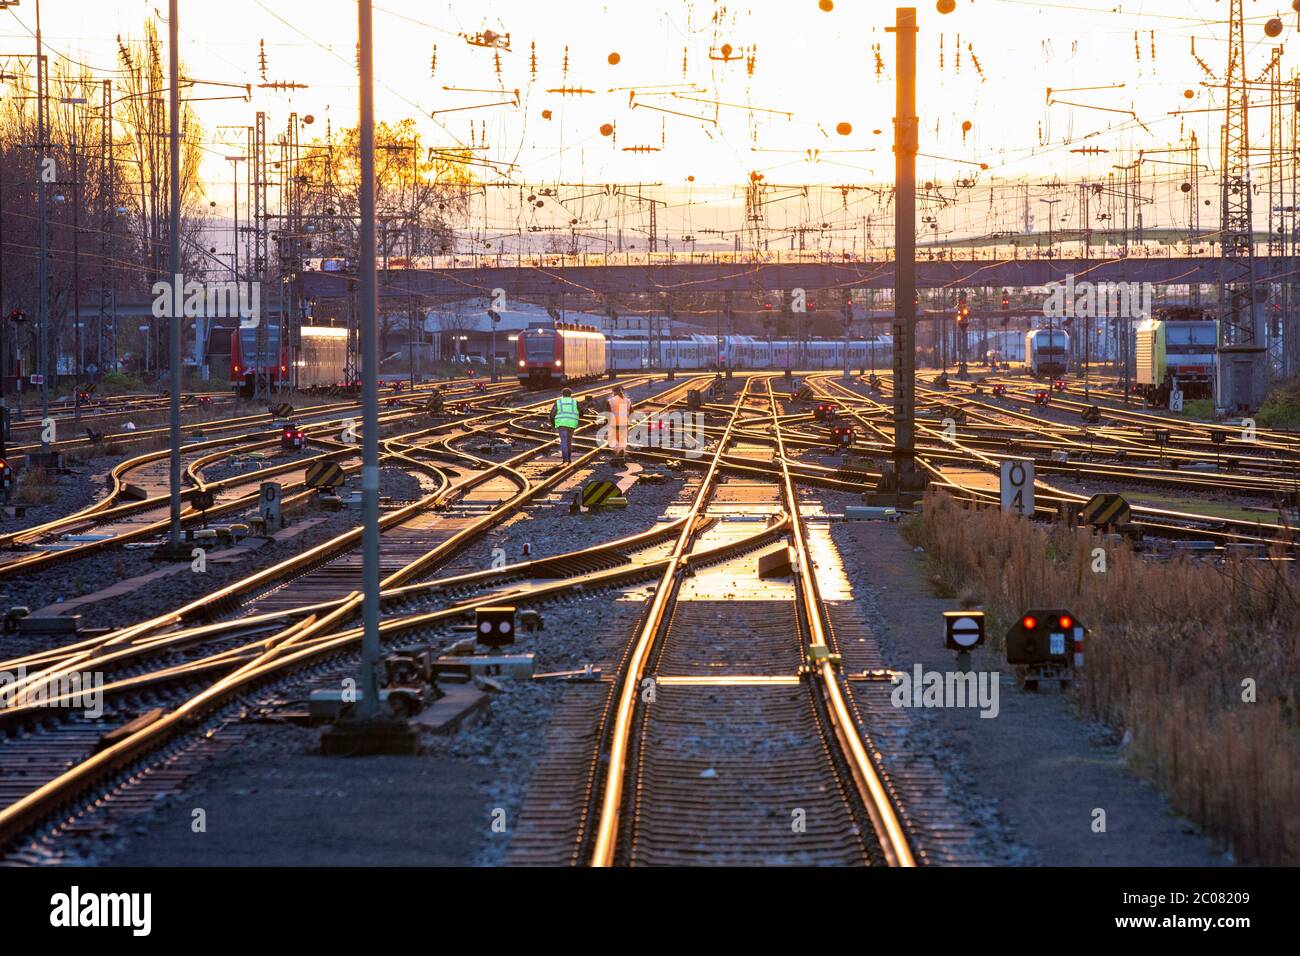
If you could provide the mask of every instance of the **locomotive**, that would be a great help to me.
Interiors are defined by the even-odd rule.
[[[556,322],[552,324],[539,322],[531,324],[517,336],[517,369],[520,382],[534,388],[599,378],[606,373],[606,337],[594,327],[575,323]]]
[[[1135,331],[1136,391],[1151,404],[1160,407],[1167,407],[1174,384],[1189,399],[1212,398],[1218,334],[1217,321],[1204,318],[1203,310],[1186,307],[1169,307],[1158,310],[1154,316],[1139,323]]]
[[[266,325],[265,330],[265,339],[259,349],[258,328],[239,327],[231,332],[231,381],[233,390],[245,397],[254,396],[258,379],[272,390],[280,390],[290,387],[288,348],[281,342],[280,329],[275,325]]]
[[[1069,336],[1065,331],[1058,329],[1040,329],[1030,330],[1026,335],[1025,346],[1025,363],[1031,374],[1036,377],[1043,377],[1061,375],[1067,372],[1067,359],[1069,344]]]

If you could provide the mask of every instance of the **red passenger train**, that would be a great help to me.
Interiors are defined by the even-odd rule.
[[[552,324],[535,323],[519,333],[517,341],[517,370],[520,381],[534,389],[558,384],[598,378],[606,373],[606,337],[594,327],[572,323],[556,323]]]
[[[282,344],[278,325],[268,325],[260,354],[257,339],[258,329],[240,327],[231,332],[231,381],[233,390],[249,398],[255,393],[255,384],[259,377],[272,391],[290,387],[289,355],[287,347]]]

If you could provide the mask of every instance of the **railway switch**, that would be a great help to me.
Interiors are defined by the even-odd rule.
[[[477,642],[493,648],[511,645],[515,639],[515,616],[516,610],[514,606],[493,606],[475,608],[475,629]]]
[[[13,606],[4,614],[3,626],[5,633],[13,633],[17,631],[19,626],[19,622],[30,614],[30,608],[26,606]]]
[[[391,686],[430,685],[434,680],[433,654],[427,650],[399,651],[385,656],[382,661],[385,673],[385,684]]]

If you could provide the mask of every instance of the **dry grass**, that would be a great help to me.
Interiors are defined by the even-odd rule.
[[[40,468],[28,468],[23,470],[16,483],[17,487],[13,495],[13,500],[17,503],[25,505],[46,505],[54,503],[57,498],[54,476],[47,470]]]
[[[1143,560],[1126,545],[1107,546],[1105,572],[1093,572],[1094,550],[1103,543],[1087,530],[1035,525],[992,510],[966,511],[941,492],[927,494],[923,515],[906,526],[908,538],[926,549],[937,590],[984,603],[998,645],[1005,628],[1029,607],[1067,607],[1089,627],[1084,674],[1077,691],[1080,705],[1089,714],[1133,735],[1128,755],[1134,767],[1164,787],[1176,809],[1195,820],[1244,862],[1300,864],[1300,585],[1289,565],[1235,558],[1220,567],[1186,560],[1159,563]],[[1256,702],[1243,701],[1245,681],[1254,681]]]

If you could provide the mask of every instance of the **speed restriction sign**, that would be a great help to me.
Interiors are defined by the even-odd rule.
[[[281,521],[281,485],[277,482],[264,482],[261,486],[260,494],[259,513],[265,522],[268,531],[278,529],[282,526]]]
[[[1034,462],[1027,460],[1013,460],[1001,462],[1000,476],[1001,508],[1003,512],[1032,517],[1034,511]]]

